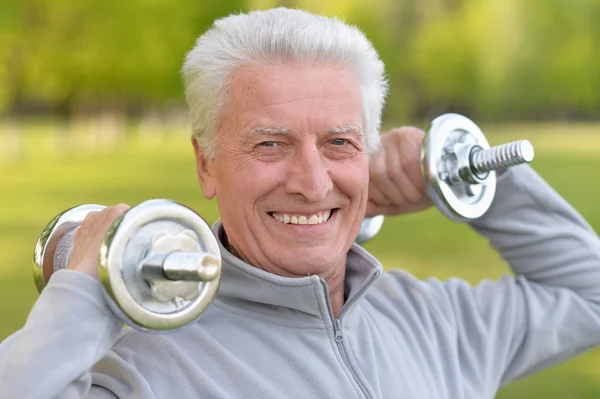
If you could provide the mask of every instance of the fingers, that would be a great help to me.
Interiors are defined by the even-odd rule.
[[[131,207],[123,203],[113,206],[104,208],[102,211],[95,211],[88,214],[74,236],[74,243],[69,262],[68,268],[81,271],[95,278],[98,278],[97,264],[100,248],[106,234],[115,221]]]
[[[103,229],[105,234],[113,223],[120,217],[128,210],[130,209],[130,206],[126,204],[119,204],[103,209],[100,213],[99,218],[100,218],[99,222],[101,225],[101,229]]]
[[[414,127],[401,127],[382,135],[380,150],[371,158],[370,169],[369,195],[367,209],[367,216],[373,216],[377,214],[390,215],[414,212],[427,208],[432,205],[426,191],[426,185],[421,173],[421,145],[426,132]]]
[[[424,190],[416,185],[422,180],[420,176],[420,144],[423,136],[419,129],[401,128],[393,130],[382,137],[381,150],[372,158],[370,168],[370,186],[369,198],[380,205],[399,204],[407,201],[416,202],[422,198]]]
[[[426,198],[415,203],[410,203],[381,205],[369,200],[367,204],[365,215],[367,217],[374,217],[378,215],[390,216],[413,213],[426,210],[433,204],[429,198]]]
[[[413,127],[404,127],[400,129],[403,133],[402,137],[403,139],[399,147],[400,151],[400,160],[402,170],[416,192],[412,201],[418,201],[417,197],[426,192],[426,188],[425,179],[423,178],[421,166],[421,153],[423,140],[425,136],[425,132],[423,130]]]
[[[365,216],[368,217],[374,217],[378,215],[385,215],[387,214],[383,213],[385,207],[378,204],[370,200],[368,200],[366,209],[366,213]]]
[[[388,153],[389,149],[384,147],[382,147],[382,150],[372,158],[370,166],[369,185],[369,198],[380,205],[387,205],[396,202],[401,202],[405,199],[402,190],[392,179],[388,171],[388,162],[394,162],[387,159],[390,154]],[[382,142],[382,146],[386,144],[385,142]]]
[[[389,216],[396,215],[403,212],[406,213],[410,212],[410,208],[405,204],[395,204],[383,205],[377,204],[368,200],[366,212],[366,217],[373,217],[379,215]]]
[[[90,245],[93,243],[97,243],[99,247],[110,227],[122,214],[130,208],[128,205],[122,204],[118,204],[118,205],[107,207],[100,211],[95,211],[88,213],[75,235],[75,245]]]
[[[420,170],[420,149],[417,145],[416,149],[410,141],[405,139],[403,135],[399,134],[392,137],[398,143],[392,147],[386,155],[386,169],[388,177],[392,184],[402,195],[403,199],[413,202],[417,202],[422,198],[422,193],[414,184],[407,172],[415,167]]]
[[[372,181],[369,184],[369,194],[368,201],[379,206],[386,206],[391,204],[391,202],[387,197],[387,196],[380,191],[375,185]]]

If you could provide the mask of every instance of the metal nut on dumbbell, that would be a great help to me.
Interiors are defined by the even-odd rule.
[[[485,136],[476,124],[469,119],[459,114],[443,114],[434,120],[429,130],[424,137],[421,149],[421,162],[422,174],[426,184],[428,195],[440,212],[454,221],[464,222],[482,217],[491,206],[496,190],[496,172],[515,165],[531,162],[534,156],[534,148],[528,140],[515,141],[491,148]],[[383,223],[383,216],[379,215],[373,218],[365,218],[356,242],[363,243],[374,237],[379,231]]]
[[[210,227],[199,215],[189,208],[168,200],[157,199],[144,202],[131,208],[115,221],[104,238],[98,258],[98,269],[106,300],[112,311],[126,324],[141,331],[156,332],[177,330],[198,318],[211,302],[218,288],[221,271],[221,254],[218,242]],[[105,209],[100,205],[82,205],[67,210],[56,216],[42,231],[34,251],[34,280],[40,293],[53,272],[67,267],[76,232],[89,212]]]

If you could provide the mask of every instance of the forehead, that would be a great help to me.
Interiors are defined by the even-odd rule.
[[[308,121],[342,126],[362,124],[362,99],[359,80],[353,72],[340,67],[315,65],[282,64],[238,69],[233,73],[228,90],[228,114],[241,120],[260,119],[262,123],[267,125],[271,122],[304,123]]]

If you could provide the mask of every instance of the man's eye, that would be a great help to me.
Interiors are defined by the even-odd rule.
[[[347,144],[348,141],[344,139],[336,139],[332,141],[332,145],[333,144],[337,146],[341,146]]]
[[[268,141],[260,143],[261,146],[270,147],[274,147],[278,144],[276,142],[272,141]]]

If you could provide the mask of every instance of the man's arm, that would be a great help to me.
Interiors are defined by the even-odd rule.
[[[458,339],[463,357],[469,365],[476,377],[501,386],[509,382],[566,360],[600,343],[600,239],[588,223],[528,165],[521,165],[510,169],[500,178],[494,203],[486,215],[470,224],[479,233],[487,238],[492,246],[509,264],[516,276],[494,282],[484,281],[472,289],[455,280],[446,283],[445,289],[456,317]]]
[[[123,324],[112,315],[104,301],[101,284],[96,280],[82,273],[70,270],[61,270],[54,274],[36,302],[23,328],[4,341],[0,346],[0,395],[3,399],[72,398],[116,398],[108,390],[92,385],[92,376],[89,371],[109,350],[117,338]]]

